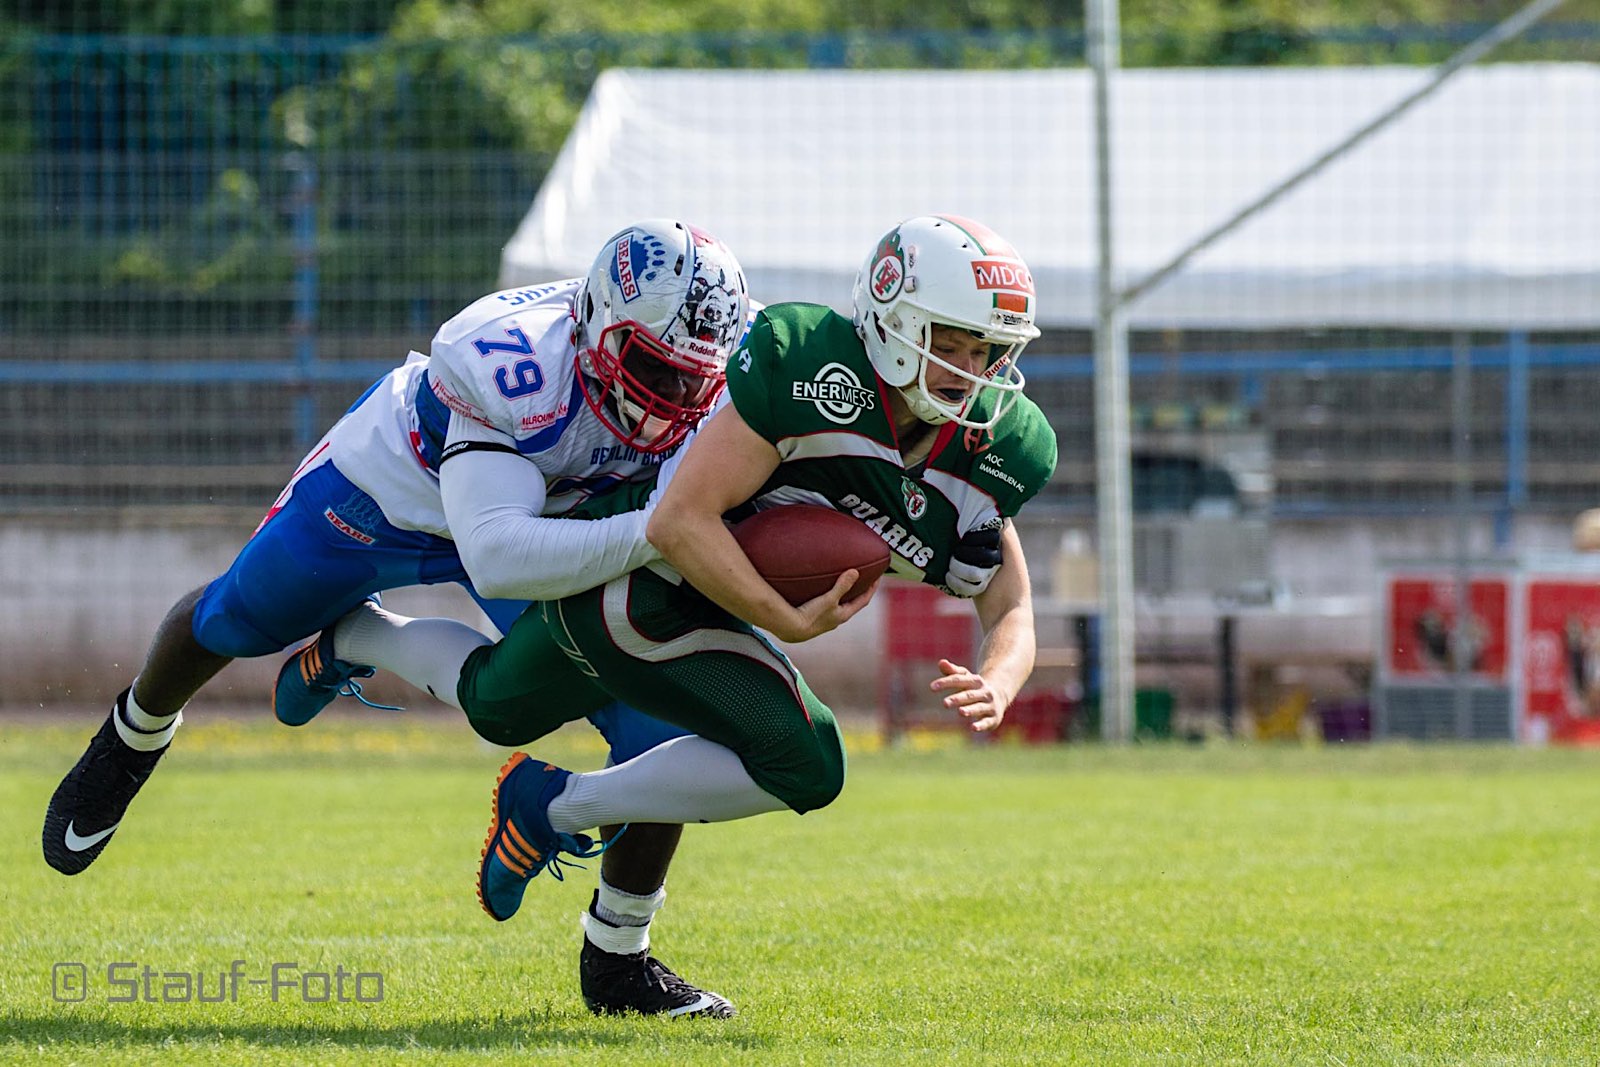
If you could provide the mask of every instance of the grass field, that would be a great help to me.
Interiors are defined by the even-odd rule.
[[[655,934],[657,952],[682,973],[730,996],[742,1013],[733,1022],[593,1019],[576,992],[577,917],[594,883],[586,871],[562,884],[541,876],[517,918],[497,925],[479,911],[471,888],[499,752],[475,742],[460,725],[345,717],[297,731],[195,717],[97,866],[74,880],[47,870],[38,852],[43,803],[93,726],[0,725],[0,1059],[8,1062],[329,1064],[537,1060],[576,1064],[861,1063],[1593,1064],[1600,1056],[1600,753],[1496,748],[1016,747],[940,743],[883,753],[853,737],[851,781],[839,803],[804,818],[780,815],[688,831]],[[233,1003],[161,1002],[197,992],[169,974],[200,975],[199,992],[215,997],[236,958],[245,978]],[[599,764],[598,745],[575,732],[537,750],[583,768]],[[58,1003],[51,994],[54,963],[83,963],[82,1002]],[[290,963],[276,1004],[265,985],[273,963]],[[341,967],[351,978],[341,1004],[330,980]]]

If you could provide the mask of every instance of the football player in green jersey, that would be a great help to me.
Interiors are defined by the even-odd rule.
[[[831,630],[861,610],[874,591],[843,601],[856,575],[846,571],[831,591],[796,608],[769,586],[737,548],[724,519],[794,501],[826,504],[859,517],[891,547],[891,574],[973,599],[985,636],[976,665],[944,661],[930,687],[977,732],[995,728],[1032,669],[1035,641],[1027,571],[1010,518],[1049,480],[1056,460],[1056,439],[1040,409],[1022,394],[1019,352],[1036,335],[1033,282],[1018,252],[984,226],[956,216],[922,216],[902,223],[877,243],[857,275],[852,319],[815,304],[778,304],[765,309],[729,366],[727,399],[675,461],[646,530],[669,566],[651,565],[581,594],[530,608],[498,644],[451,620],[408,620],[365,606],[340,624],[341,646],[462,708],[479,734],[501,745],[523,745],[614,698],[694,732],[619,765],[581,775],[516,754],[501,772],[479,878],[479,900],[501,921],[517,911],[529,879],[549,866],[559,877],[562,854],[587,855],[600,847],[584,832],[602,824],[718,822],[783,809],[805,812],[827,805],[844,785],[845,755],[833,714],[762,631],[795,643]],[[591,913],[584,922],[604,948],[612,933]]]

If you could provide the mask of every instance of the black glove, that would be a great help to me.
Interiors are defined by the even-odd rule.
[[[1003,520],[995,518],[974,529],[961,538],[954,551],[947,571],[945,588],[956,597],[973,598],[985,590],[1003,562],[1001,539]]]

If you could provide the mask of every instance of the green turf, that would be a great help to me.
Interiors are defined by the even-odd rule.
[[[47,795],[92,728],[0,725],[0,1061],[96,1063],[661,1063],[1593,1064],[1600,1052],[1595,1000],[1600,942],[1600,753],[1496,748],[1018,747],[946,745],[884,753],[853,737],[851,781],[836,805],[807,817],[775,816],[688,831],[655,944],[671,965],[733,998],[742,1014],[732,1022],[592,1019],[576,991],[577,916],[593,884],[585,871],[563,884],[541,877],[515,920],[495,925],[478,910],[471,888],[499,752],[478,744],[460,726],[343,718],[297,730],[193,721],[98,865],[74,880],[54,875],[39,859],[38,824]],[[154,968],[153,997],[166,989],[159,972],[200,972],[209,996],[234,958],[256,979],[275,962],[384,975],[381,1003],[301,1003],[301,990],[241,989],[236,1003],[107,1003],[106,965],[120,960]],[[52,1000],[52,963],[84,962],[89,996],[75,1005]],[[593,741],[564,733],[539,752],[590,768],[601,758]]]

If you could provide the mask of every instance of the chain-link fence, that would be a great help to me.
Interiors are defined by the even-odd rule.
[[[1186,453],[1210,458],[1229,472],[1246,502],[1281,516],[1435,513],[1451,503],[1457,474],[1449,388],[1457,335],[1343,330],[1337,348],[1304,333],[1211,334],[1190,330],[1133,335],[1130,383],[1136,464],[1135,503],[1140,510],[1163,505],[1161,493],[1138,482],[1138,455]],[[1589,333],[1479,335],[1465,339],[1471,363],[1470,481],[1476,508],[1498,512],[1579,510],[1600,500],[1600,429],[1590,414],[1600,402],[1600,339]],[[1050,349],[1067,355],[1031,363],[1029,392],[1051,412],[1061,445],[1057,503],[1088,511],[1094,483],[1092,368],[1088,337],[1067,337]]]
[[[525,212],[598,71],[606,66],[923,67],[1081,65],[1082,37],[1074,32],[484,38],[416,41],[381,34],[394,5],[368,4],[358,33],[282,36],[103,36],[81,18],[72,34],[12,35],[0,47],[0,508],[197,503],[266,504],[301,451],[381,372],[427,341],[436,325],[494,284],[500,250]],[[1279,513],[1404,512],[1449,499],[1453,474],[1446,382],[1456,338],[1452,334],[1348,329],[1322,333],[1185,331],[1134,334],[1133,389],[1139,448],[1179,446],[1224,460],[1243,491]],[[1568,508],[1600,499],[1591,428],[1600,354],[1596,336],[1523,334],[1473,336],[1473,484],[1482,504],[1513,509]],[[1064,464],[1051,498],[1066,508],[1088,509],[1092,494],[1092,407],[1086,334],[1055,330],[1029,350],[1030,379],[1061,434]],[[1419,63],[1443,58],[1477,29],[1241,32],[1226,43],[1235,62]],[[1600,48],[1600,28],[1558,23],[1509,45],[1507,59],[1580,59]],[[1125,42],[1127,65],[1192,62],[1197,42],[1158,34]]]

